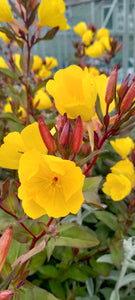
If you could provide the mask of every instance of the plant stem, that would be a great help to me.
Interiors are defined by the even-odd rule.
[[[8,214],[18,221],[23,228],[35,239],[37,237],[22,223],[24,222],[20,222],[19,218],[15,215],[12,213],[8,211],[4,208],[1,206],[0,207],[1,209]]]

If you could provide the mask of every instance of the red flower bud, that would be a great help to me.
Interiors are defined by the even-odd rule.
[[[68,142],[68,137],[69,135],[70,123],[68,119],[65,124],[64,125],[64,126],[60,135],[59,143],[63,146],[65,146]]]
[[[121,112],[123,113],[127,111],[130,107],[132,103],[134,98],[135,98],[135,81],[133,81],[128,90],[126,94],[123,99],[121,106]]]
[[[110,78],[109,78],[106,90],[105,99],[106,103],[109,104],[112,102],[115,97],[116,91],[117,78],[118,74],[118,68],[117,66],[115,67],[114,68],[110,75]]]
[[[129,82],[130,74],[128,74],[126,78],[122,81],[122,83],[120,87],[117,91],[120,101],[121,101],[127,92],[129,88],[128,84]]]
[[[82,144],[83,138],[83,125],[80,115],[77,119],[74,132],[73,137],[73,141],[72,148],[74,152],[75,153],[79,152],[80,149]]]
[[[51,134],[47,126],[44,121],[43,117],[41,115],[38,119],[38,124],[40,133],[43,140],[48,150],[51,154],[54,154],[55,152],[56,147],[55,142],[52,135]]]
[[[0,271],[1,271],[7,256],[7,255],[11,241],[12,237],[12,226],[9,227],[9,228],[5,230],[5,231],[0,239]]]
[[[4,291],[0,291],[0,300],[9,300],[14,296],[14,292],[13,291],[5,290]]]

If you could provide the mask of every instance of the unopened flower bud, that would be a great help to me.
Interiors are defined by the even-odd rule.
[[[12,226],[9,227],[9,228],[5,230],[5,231],[0,239],[0,271],[1,271],[7,256],[7,255],[10,245],[12,237]]]
[[[128,84],[129,82],[130,74],[128,74],[126,78],[122,81],[122,83],[120,87],[117,91],[120,101],[121,101],[127,92],[129,88]]]
[[[109,104],[112,102],[115,97],[116,91],[117,78],[118,74],[118,68],[117,66],[115,67],[114,68],[110,75],[110,78],[109,78],[106,90],[105,99],[106,103]]]
[[[2,290],[4,291],[0,291],[0,299],[3,300],[9,300],[14,296],[14,292],[9,290]]]
[[[80,149],[82,144],[83,138],[83,125],[80,115],[77,119],[74,132],[73,137],[73,141],[72,148],[74,152],[75,153],[79,152]]]
[[[67,144],[68,140],[70,125],[70,123],[68,119],[67,119],[66,123],[65,123],[61,133],[60,136],[59,143],[63,146],[65,146]]]
[[[123,99],[121,106],[121,112],[123,113],[127,111],[128,111],[128,110],[130,107],[132,103],[134,98],[135,98],[135,80],[130,86],[126,94]]]
[[[56,147],[54,139],[51,134],[47,126],[44,121],[43,117],[41,115],[38,119],[38,124],[40,133],[43,140],[48,150],[51,154],[54,154],[55,152]]]

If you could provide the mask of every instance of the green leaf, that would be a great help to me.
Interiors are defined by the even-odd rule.
[[[56,268],[55,266],[51,265],[48,264],[48,265],[41,266],[38,271],[39,271],[40,275],[40,277],[45,279],[50,278],[57,278],[59,274],[59,272]]]
[[[96,110],[96,112],[100,121],[103,126],[104,124],[104,118],[101,107],[100,103],[100,99],[98,94],[97,97],[97,98],[95,106]]]
[[[80,267],[79,269],[79,264],[75,265],[77,266],[74,265],[70,266],[66,272],[64,271],[61,277],[61,280],[62,282],[68,279],[69,278],[73,280],[81,282],[85,282],[87,280],[88,276],[83,270],[82,271]]]
[[[120,300],[119,292],[114,290],[111,295],[110,300]]]
[[[59,280],[55,279],[51,279],[53,280],[49,280],[49,284],[51,291],[55,296],[60,298],[61,299],[65,299],[65,292],[66,292],[64,287]]]
[[[121,240],[113,240],[111,244],[110,243],[111,257],[112,261],[114,265],[118,268],[119,268],[123,259],[124,255],[123,245]]]
[[[58,25],[57,27],[55,27],[48,31],[43,37],[36,39],[36,41],[32,44],[34,45],[39,42],[45,40],[49,40],[53,39],[59,29]]]
[[[9,70],[4,68],[0,68],[0,74],[4,75],[5,76],[15,80],[15,81],[19,81],[19,79],[15,74],[14,72],[13,74],[13,72]]]
[[[8,121],[8,125],[10,129],[10,131],[16,131],[21,132],[24,128],[24,126],[22,122],[12,113],[5,113],[0,115],[0,119],[6,120]]]
[[[125,275],[123,279],[121,281],[119,286],[121,289],[122,286],[126,286],[127,285],[131,282],[135,281],[135,273],[130,273],[126,275]]]
[[[70,223],[68,224],[62,224],[58,226],[59,237],[56,240],[55,245],[58,246],[65,246],[81,248],[88,248],[97,246],[99,243],[98,239],[94,236],[94,232],[93,235],[87,231],[85,227],[80,226],[77,224]]]
[[[28,21],[27,24],[29,28],[32,24],[36,16],[37,11],[39,4],[39,2],[34,8],[31,13],[29,19],[28,17]]]
[[[91,153],[86,157],[77,162],[76,165],[78,166],[82,165],[87,162],[93,159],[95,156],[105,152],[108,152],[108,150],[104,149],[102,150],[97,150]]]
[[[117,220],[116,216],[109,212],[105,211],[94,211],[94,213],[97,218],[98,219],[108,226],[108,227],[114,231],[116,231],[118,227]]]
[[[45,251],[43,251],[39,253],[34,256],[31,260],[29,266],[30,271],[29,275],[31,275],[35,273],[35,272],[39,270],[40,266],[41,266],[43,265],[46,258],[46,254]]]
[[[60,300],[60,299],[55,297],[54,295],[43,289],[39,288],[36,286],[35,286],[28,282],[26,282],[25,286],[21,287],[20,291],[19,289],[18,292],[19,296],[19,300],[25,300],[27,299],[38,300],[36,299],[41,300]],[[15,297],[14,295],[13,300],[17,300],[16,295]]]
[[[93,268],[97,273],[98,274],[99,274],[103,276],[108,276],[110,271],[111,266],[109,265],[111,264],[106,263],[102,263],[98,262],[93,258],[91,258],[90,261],[90,263]]]
[[[46,85],[46,84],[48,80],[49,79],[46,79],[42,81],[36,85],[32,92],[33,94]],[[48,78],[51,79],[51,77]]]
[[[101,182],[102,178],[102,176],[94,176],[96,177],[85,178],[84,184],[83,187],[83,191],[84,191],[88,190],[92,192],[96,192],[98,190],[100,182]]]

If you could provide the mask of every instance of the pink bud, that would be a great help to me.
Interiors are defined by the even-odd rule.
[[[67,144],[68,140],[70,125],[70,123],[68,119],[65,124],[64,125],[64,126],[60,135],[59,142],[62,146],[65,146]]]
[[[7,256],[7,255],[10,245],[12,237],[12,226],[9,227],[9,228],[5,230],[5,231],[0,239],[0,271],[1,271]]]
[[[121,101],[127,92],[129,88],[128,84],[129,82],[130,74],[128,74],[126,78],[122,81],[122,83],[120,87],[117,91],[120,101]]]
[[[115,97],[116,89],[117,80],[118,72],[118,68],[116,65],[110,75],[107,86],[106,90],[105,99],[106,103],[109,104],[112,102]]]
[[[123,113],[127,111],[130,107],[132,103],[134,98],[135,98],[135,81],[133,81],[128,90],[126,94],[123,99],[121,106],[121,112]]]
[[[72,148],[74,152],[75,153],[79,152],[80,149],[82,144],[83,138],[83,125],[80,115],[77,119],[74,132],[73,137],[73,141]]]
[[[42,116],[39,116],[38,121],[39,130],[42,138],[48,150],[51,154],[55,154],[55,148],[56,150],[55,142],[47,126],[44,121],[44,120]]]
[[[9,300],[14,296],[14,292],[13,291],[5,290],[4,291],[0,291],[0,300]]]

